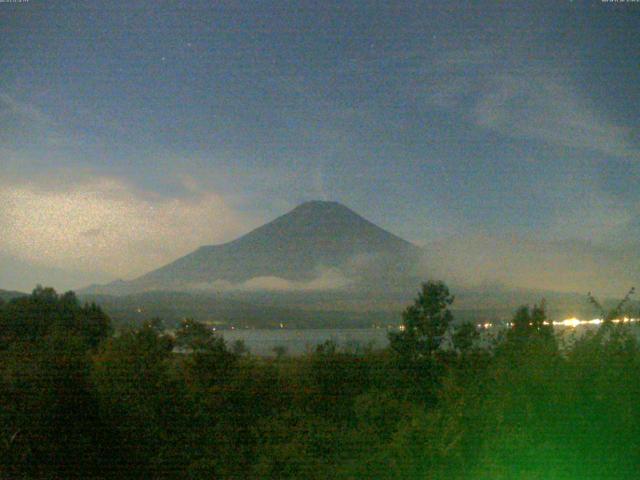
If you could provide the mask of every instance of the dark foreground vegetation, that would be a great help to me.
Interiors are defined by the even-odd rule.
[[[403,316],[404,330],[391,336],[389,349],[381,351],[353,348],[344,352],[328,341],[304,357],[256,358],[244,352],[241,345],[228,346],[197,321],[185,321],[174,336],[167,336],[156,319],[139,328],[113,332],[108,317],[95,305],[81,306],[72,292],[60,296],[50,289],[37,288],[32,295],[0,304],[0,465],[2,478],[86,478],[221,479],[290,478],[319,479],[612,479],[637,478],[640,467],[640,347],[627,326],[605,321],[599,329],[562,346],[546,324],[544,307],[522,308],[515,313],[512,328],[489,343],[469,323],[453,327],[448,288],[440,283],[427,283]]]

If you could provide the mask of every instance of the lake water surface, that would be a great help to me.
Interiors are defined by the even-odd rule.
[[[314,349],[317,345],[331,339],[340,347],[352,347],[356,345],[363,347],[370,345],[377,349],[386,347],[388,343],[386,329],[372,329],[239,329],[218,331],[230,345],[237,340],[242,340],[253,355],[274,355],[273,348],[282,346],[286,349],[287,354],[299,355]]]
[[[384,328],[354,329],[284,329],[249,329],[219,330],[215,333],[222,335],[229,345],[238,340],[242,340],[252,354],[263,356],[273,356],[275,347],[284,347],[288,355],[300,355],[314,350],[316,346],[328,340],[332,340],[341,348],[363,348],[371,345],[374,349],[380,349],[388,346],[388,330]],[[580,336],[588,331],[597,329],[597,326],[587,325],[589,326],[565,327],[555,327],[556,333],[561,337],[569,338],[574,335]],[[504,327],[493,327],[484,331],[483,337],[489,338]],[[640,324],[634,323],[630,329],[640,338]]]

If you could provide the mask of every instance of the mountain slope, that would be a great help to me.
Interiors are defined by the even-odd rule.
[[[336,308],[332,310],[323,310],[304,308],[284,302],[265,304],[249,294],[240,298],[231,298],[227,295],[208,292],[160,292],[156,291],[117,296],[107,295],[80,295],[81,302],[97,302],[110,317],[116,326],[131,325],[139,325],[146,320],[156,317],[161,318],[166,327],[175,327],[183,318],[190,318],[222,329],[237,328],[281,328],[282,324],[289,328],[322,328],[369,327],[373,324],[385,325],[397,321],[397,312],[392,310],[380,310],[361,312],[351,310],[347,311]]]
[[[4,301],[8,301],[12,299],[20,297],[27,296],[27,294],[22,292],[4,290],[0,289],[0,300]]]
[[[364,279],[397,278],[406,274],[415,266],[420,254],[419,248],[375,225],[341,204],[334,202],[313,201],[302,204],[293,210],[231,242],[220,245],[205,246],[169,264],[129,282],[119,282],[110,289],[92,288],[92,292],[118,294],[154,290],[185,290],[203,288],[306,288],[310,289],[361,283]]]

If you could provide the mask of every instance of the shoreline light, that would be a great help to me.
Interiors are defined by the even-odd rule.
[[[581,325],[599,325],[603,323],[603,319],[597,318],[590,320],[581,320],[577,318],[573,317],[560,321],[554,321],[552,322],[554,326],[563,326],[567,327],[574,328]],[[612,319],[612,323],[637,323],[638,319],[635,318],[623,317],[624,318]]]

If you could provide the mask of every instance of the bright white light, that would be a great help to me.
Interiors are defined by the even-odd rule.
[[[574,328],[581,325],[599,325],[603,323],[603,319],[597,318],[590,320],[581,320],[577,318],[573,317],[560,321],[554,321],[553,324],[555,326],[561,326]],[[612,319],[612,323],[634,323],[638,321],[638,319],[626,317],[621,318],[623,319]]]
[[[583,323],[582,322],[582,321],[574,317],[572,318],[567,319],[560,321],[554,321],[553,323],[554,325],[563,326],[574,328]]]

